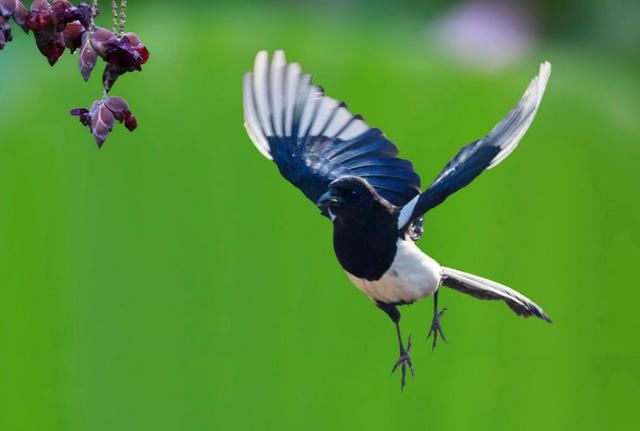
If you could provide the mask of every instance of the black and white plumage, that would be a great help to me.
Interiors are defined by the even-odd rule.
[[[411,340],[406,349],[400,333],[398,305],[409,304],[429,296],[434,296],[434,315],[431,326],[434,349],[439,335],[444,339],[440,321],[443,311],[437,305],[439,287],[445,286],[481,299],[503,300],[517,314],[525,317],[534,316],[550,322],[543,310],[529,299],[508,287],[486,279],[442,266],[419,249],[415,243],[422,231],[423,215],[446,199],[451,194],[467,185],[482,172],[497,165],[513,151],[533,120],[541,101],[551,70],[550,64],[545,62],[519,102],[488,135],[462,148],[426,190],[422,192],[420,179],[409,161],[398,158],[398,149],[380,130],[369,126],[360,116],[352,114],[344,103],[327,96],[296,63],[286,63],[284,52],[276,50],[270,62],[267,51],[257,53],[253,72],[245,73],[243,84],[245,126],[252,141],[262,154],[275,162],[282,176],[298,188],[332,220],[334,228],[333,240],[336,256],[352,282],[390,316],[396,326],[401,355],[394,367],[401,367],[403,388],[407,368],[414,372],[410,357]]]

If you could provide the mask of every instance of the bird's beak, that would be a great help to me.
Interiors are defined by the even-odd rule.
[[[323,209],[336,207],[342,205],[343,199],[339,196],[331,189],[330,189],[320,197],[316,203],[318,207]]]

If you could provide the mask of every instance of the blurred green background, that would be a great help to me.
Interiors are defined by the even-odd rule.
[[[400,2],[391,10],[382,2],[174,3],[129,1],[129,29],[138,32],[153,54],[143,73],[123,76],[112,93],[127,98],[141,125],[132,135],[119,125],[101,150],[67,109],[88,105],[101,94],[98,74],[86,85],[67,53],[53,70],[37,52],[31,38],[19,33],[0,55],[0,430],[37,430],[454,429],[630,429],[636,421],[640,386],[637,305],[640,300],[636,267],[640,242],[637,168],[640,154],[640,69],[637,55],[637,4],[564,1],[520,4],[514,11],[521,24],[505,28],[472,19],[461,29],[454,25],[468,6],[461,2]],[[330,223],[254,149],[242,126],[241,75],[251,68],[256,50],[284,48],[290,60],[300,61],[329,94],[343,100],[401,147],[401,155],[412,160],[426,185],[461,146],[487,133],[518,99],[542,60],[552,61],[553,73],[539,115],[517,151],[505,162],[429,214],[420,247],[443,264],[505,282],[541,304],[554,320],[554,325],[518,318],[502,303],[482,302],[447,289],[439,298],[449,310],[442,323],[450,343],[432,352],[425,339],[432,313],[431,299],[403,309],[403,333],[413,335],[416,375],[401,394],[398,375],[389,376],[398,352],[392,323],[349,283],[332,253]],[[463,49],[475,36],[464,29],[484,26],[497,31],[497,42],[481,44],[474,59]],[[520,46],[501,48],[500,41],[521,40]],[[451,33],[464,42],[454,47]]]

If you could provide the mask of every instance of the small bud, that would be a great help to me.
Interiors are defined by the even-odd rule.
[[[98,109],[96,114],[94,114],[92,118],[91,129],[99,148],[104,144],[115,123],[115,119],[113,114],[106,106],[102,105]]]
[[[64,52],[65,46],[64,38],[62,33],[51,33],[47,31],[34,31],[37,46],[43,55],[47,58],[50,65],[53,66]]]
[[[64,42],[65,40],[65,46],[73,53],[82,46],[83,34],[85,33],[85,29],[83,25],[78,21],[74,21],[67,24],[63,32]]]
[[[22,28],[25,33],[29,33],[29,29],[26,23],[27,16],[28,12],[26,8],[22,2],[18,1],[17,6],[13,14],[13,18],[16,23]]]
[[[89,35],[85,32],[83,36],[83,41],[82,46],[79,57],[79,66],[81,74],[85,81],[89,81],[88,80],[91,74],[96,65],[97,59],[97,54],[92,45],[89,39]]]

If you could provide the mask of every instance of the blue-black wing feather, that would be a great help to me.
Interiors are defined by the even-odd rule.
[[[286,64],[283,52],[277,51],[270,63],[266,52],[258,53],[254,72],[245,74],[244,85],[245,124],[250,137],[260,151],[275,162],[282,176],[298,188],[315,204],[321,195],[326,192],[331,182],[343,176],[358,176],[367,180],[380,195],[396,206],[402,207],[420,192],[420,179],[409,161],[397,158],[398,148],[378,129],[369,127],[360,116],[351,114],[345,104],[325,96],[321,88],[312,84],[309,75],[302,75],[300,67],[296,63]]]
[[[541,65],[539,74],[531,83],[518,103],[494,128],[488,135],[463,147],[445,167],[428,188],[422,193],[413,199],[400,211],[398,225],[400,230],[407,229],[412,221],[420,218],[424,214],[444,201],[447,197],[466,186],[485,170],[494,167],[503,160],[513,151],[532,122],[542,99],[551,70],[550,64],[545,62]]]

